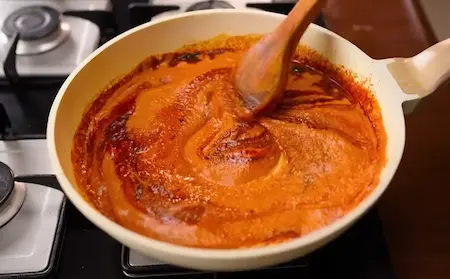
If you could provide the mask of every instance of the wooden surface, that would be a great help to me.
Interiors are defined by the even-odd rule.
[[[414,113],[406,118],[407,134],[407,141],[403,159],[394,179],[378,205],[384,227],[384,231],[389,247],[392,262],[398,279],[445,279],[450,278],[450,86],[444,86],[432,95],[422,100]],[[411,56],[434,44],[435,38],[421,12],[412,0],[329,0],[324,14],[329,28],[351,41],[374,58],[401,57]]]

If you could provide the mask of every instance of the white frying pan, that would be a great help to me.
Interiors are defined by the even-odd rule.
[[[171,264],[197,269],[210,270],[238,270],[254,268],[277,264],[306,254],[322,246],[339,235],[365,213],[378,199],[390,182],[401,160],[405,141],[404,113],[401,106],[404,102],[422,98],[433,92],[450,75],[450,40],[445,41],[431,47],[413,58],[399,58],[380,60],[374,60],[350,42],[327,30],[315,25],[310,26],[301,41],[325,56],[335,64],[340,64],[356,73],[360,79],[370,79],[372,90],[375,94],[381,108],[387,137],[387,163],[381,174],[379,183],[375,190],[353,210],[332,224],[305,236],[285,243],[259,248],[225,250],[188,248],[154,240],[135,233],[109,220],[92,207],[75,189],[76,181],[72,170],[71,153],[74,133],[82,117],[83,112],[95,95],[114,78],[128,72],[137,64],[150,55],[174,50],[193,41],[209,39],[221,33],[232,35],[242,35],[252,33],[266,33],[272,31],[283,19],[284,15],[251,10],[208,10],[181,14],[144,24],[118,36],[101,47],[92,54],[70,75],[61,88],[53,104],[49,118],[47,136],[51,160],[57,177],[66,195],[78,209],[91,221],[121,243],[146,255]]]

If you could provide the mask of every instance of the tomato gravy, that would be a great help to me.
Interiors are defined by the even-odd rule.
[[[184,246],[211,248],[230,248],[259,246],[285,241],[302,236],[327,225],[344,215],[362,200],[378,183],[378,178],[385,161],[386,138],[378,105],[370,92],[343,69],[333,65],[315,52],[305,47],[299,47],[292,64],[287,87],[283,98],[274,110],[247,122],[239,121],[233,114],[236,93],[233,87],[233,71],[241,56],[260,37],[254,36],[231,37],[221,36],[208,41],[186,46],[175,52],[148,57],[133,70],[101,92],[87,109],[75,134],[72,157],[78,189],[93,206],[110,219],[134,231],[152,238]]]

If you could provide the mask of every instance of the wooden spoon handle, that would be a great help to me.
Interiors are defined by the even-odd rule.
[[[261,111],[272,109],[284,91],[292,58],[301,37],[309,25],[318,15],[322,6],[323,6],[326,0],[300,0],[294,7],[282,23],[271,33],[265,36],[257,43],[243,56],[237,67],[235,77],[235,84],[242,102],[241,109],[235,114],[242,119],[249,119]]]
[[[289,60],[291,59],[294,52],[303,34],[311,22],[313,22],[319,14],[326,0],[300,0],[294,7],[289,14],[286,20],[281,23],[275,32],[280,40],[280,42],[287,42],[285,55],[286,54]],[[301,5],[299,4],[301,1]]]
[[[297,3],[288,15],[287,19],[280,24],[275,32],[277,33],[278,38],[287,43],[287,47],[292,51],[285,52],[293,54],[302,36],[309,24],[315,20],[324,4],[326,0],[301,0],[302,4]]]

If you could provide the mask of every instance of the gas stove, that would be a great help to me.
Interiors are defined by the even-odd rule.
[[[109,4],[107,0],[72,1],[68,0],[58,1],[8,0],[10,1],[0,0],[0,22],[2,22],[2,28],[0,36],[0,61],[5,60],[11,49],[10,45],[13,44],[15,34],[19,34],[16,50],[16,63],[17,73],[21,76],[66,76],[88,55],[97,48],[100,36],[100,30],[94,23],[77,17],[61,15],[66,11],[83,9],[94,10],[106,10]],[[0,70],[0,77],[6,76],[3,66]]]
[[[9,0],[0,0],[0,60],[2,64],[0,71],[0,163],[0,200],[0,279],[13,278],[113,278],[169,276],[188,278],[243,278],[254,275],[260,278],[279,276],[290,278],[329,278],[333,277],[358,278],[393,278],[379,220],[376,210],[372,211],[340,238],[313,254],[283,265],[250,272],[228,273],[209,273],[179,268],[151,259],[125,247],[100,230],[82,216],[64,196],[54,175],[48,158],[45,134],[47,117],[55,95],[66,77],[85,57],[103,43],[130,28],[150,20],[192,10],[216,8],[258,9],[287,14],[292,8],[296,1],[243,0],[213,1],[179,0],[128,1],[122,0]],[[327,26],[321,15],[315,22],[320,25]]]

